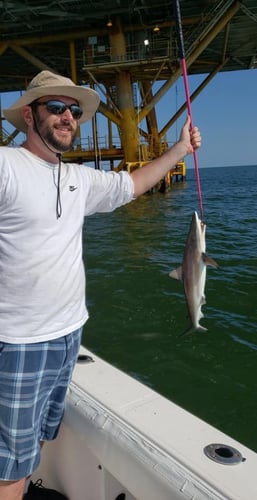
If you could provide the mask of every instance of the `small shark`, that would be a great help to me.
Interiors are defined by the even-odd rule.
[[[183,334],[188,334],[197,331],[207,331],[205,327],[201,326],[199,322],[203,315],[201,308],[206,302],[205,297],[206,266],[210,265],[217,268],[218,264],[211,258],[206,255],[206,247],[205,236],[206,226],[199,218],[197,212],[194,212],[191,223],[184,251],[182,266],[168,273],[170,277],[181,280],[183,283],[189,314],[191,321],[191,327]]]

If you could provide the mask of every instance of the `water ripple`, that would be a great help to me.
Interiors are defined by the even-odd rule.
[[[178,336],[188,325],[187,309],[182,284],[167,277],[170,270],[180,265],[193,211],[198,209],[196,186],[193,170],[188,172],[186,184],[177,184],[169,193],[142,197],[135,202],[110,214],[96,215],[87,219],[84,231],[84,249],[87,272],[87,291],[90,319],[85,328],[84,344],[103,357],[189,410],[232,435],[257,451],[257,438],[251,430],[256,428],[257,410],[256,398],[257,328],[256,304],[257,300],[257,254],[256,167],[247,168],[242,183],[242,168],[201,169],[201,181],[205,213],[207,253],[219,263],[219,269],[208,268],[206,284],[206,303],[203,308],[204,316],[201,323],[208,328],[208,332],[194,334],[185,338]]]

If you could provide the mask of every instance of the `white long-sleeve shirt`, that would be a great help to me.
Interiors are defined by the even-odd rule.
[[[1,147],[0,152],[0,341],[11,343],[29,343],[45,341],[65,335],[75,330],[84,324],[88,317],[85,298],[85,276],[82,258],[82,227],[85,216],[98,212],[108,212],[132,200],[134,187],[130,176],[125,172],[120,173],[99,171],[82,165],[62,163],[60,192],[62,209],[61,218],[56,217],[57,178],[58,166],[44,161],[22,148],[11,148]]]

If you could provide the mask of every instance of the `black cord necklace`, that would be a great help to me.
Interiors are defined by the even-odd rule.
[[[62,213],[61,194],[60,195],[61,176],[61,153],[56,153],[56,155],[58,159],[58,168],[57,187],[56,185],[57,190],[56,207],[56,216],[58,220],[61,217]]]
[[[61,177],[61,168],[62,164],[61,161],[62,157],[61,153],[57,153],[50,148],[50,147],[44,139],[41,134],[38,128],[37,122],[35,114],[33,107],[32,106],[32,110],[33,116],[35,129],[40,138],[46,147],[53,153],[55,153],[58,160],[58,166],[57,185],[55,181],[56,180],[54,180],[57,191],[56,206],[56,218],[58,219],[61,217],[62,213],[61,195],[60,191]]]

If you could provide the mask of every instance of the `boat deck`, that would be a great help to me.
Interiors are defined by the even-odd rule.
[[[78,363],[67,396],[65,416],[58,439],[44,447],[41,465],[34,478],[42,477],[46,485],[66,494],[70,500],[244,500],[253,500],[257,498],[257,484],[253,477],[257,467],[257,455],[251,450],[174,404],[146,386],[110,365],[82,347],[81,353],[89,357],[88,361]],[[207,445],[212,445],[209,449],[209,458],[206,453]]]

